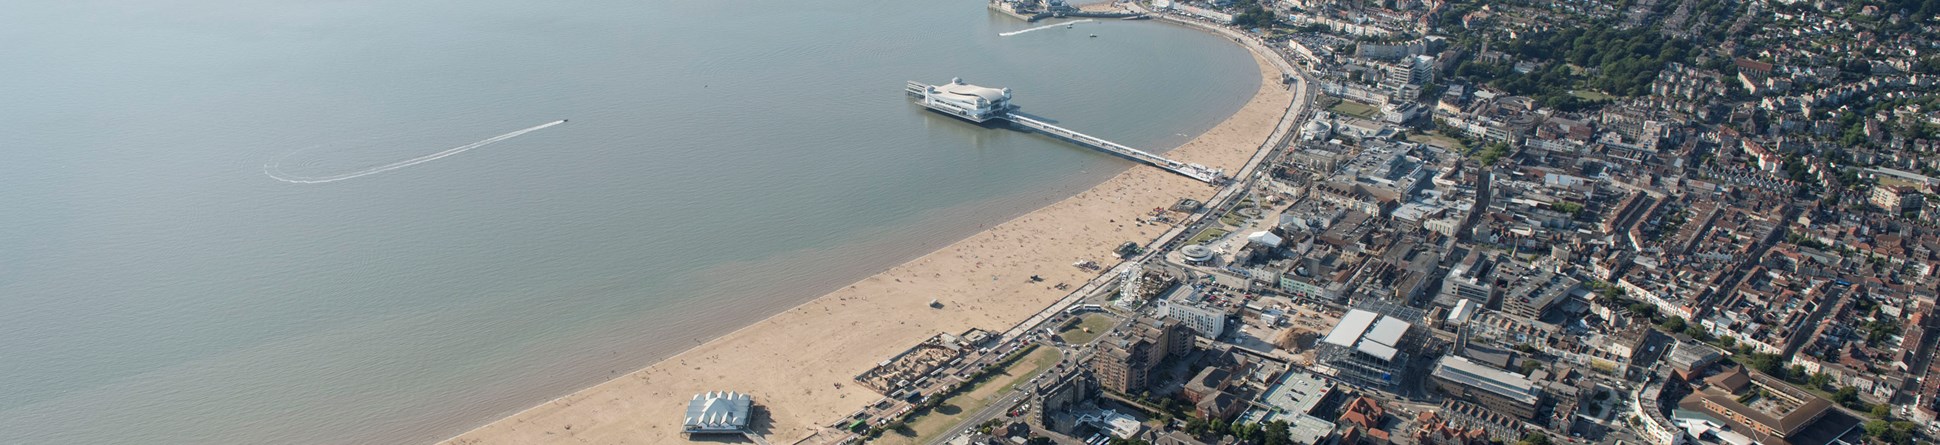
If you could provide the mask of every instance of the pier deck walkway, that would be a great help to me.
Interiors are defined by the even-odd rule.
[[[906,94],[921,99],[915,102],[930,109],[974,122],[983,123],[993,120],[1004,120],[1016,125],[1147,164],[1209,184],[1219,185],[1226,179],[1223,171],[1198,164],[1179,162],[1157,155],[1014,113],[1015,107],[1009,104],[1009,89],[1002,90],[1002,96],[998,98],[984,98],[973,104],[964,99],[934,100],[939,87],[916,81],[907,81],[905,90]],[[960,79],[952,80],[951,86],[961,86]],[[962,103],[950,103],[954,100]]]
[[[1178,162],[1161,156],[1088,135],[1013,113],[1005,113],[1004,118],[1014,124],[1084,145],[1145,163],[1197,180],[1215,185],[1221,178],[1221,171],[1200,165]]]

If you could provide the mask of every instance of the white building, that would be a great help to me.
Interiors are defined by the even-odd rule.
[[[753,404],[751,396],[745,393],[729,392],[708,392],[694,395],[687,408],[683,425],[683,432],[689,434],[712,433],[737,433],[747,431]]]
[[[1408,356],[1413,354],[1411,342],[1407,341],[1412,325],[1400,319],[1360,309],[1352,309],[1342,316],[1337,324],[1317,345],[1319,363],[1334,376],[1363,386],[1386,387],[1397,384],[1400,370],[1406,369]]]
[[[1248,236],[1249,243],[1275,248],[1279,247],[1284,242],[1283,238],[1268,231],[1259,231]]]
[[[1012,97],[1010,88],[997,89],[966,84],[959,78],[953,78],[950,83],[942,85],[925,85],[915,82],[910,82],[909,89],[910,94],[919,96],[923,105],[930,108],[976,122],[982,122],[992,119],[1001,118],[1013,108],[1009,102]]]
[[[1210,339],[1217,339],[1223,334],[1226,324],[1226,311],[1222,308],[1210,305],[1198,298],[1197,290],[1187,285],[1181,285],[1157,303],[1159,316],[1176,320],[1196,333]]]

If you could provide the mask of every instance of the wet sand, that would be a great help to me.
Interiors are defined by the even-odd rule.
[[[678,431],[687,401],[696,393],[722,389],[750,393],[768,416],[755,426],[773,443],[792,443],[882,397],[854,382],[853,376],[939,332],[959,333],[972,326],[1002,332],[1067,294],[1052,287],[1060,282],[1079,286],[1096,275],[1071,265],[1083,259],[1114,265],[1110,250],[1126,241],[1148,242],[1172,226],[1137,224],[1154,207],[1167,207],[1183,196],[1205,201],[1215,193],[1214,187],[1154,168],[1140,165],[1082,193],[1037,210],[642,369],[496,421],[445,441],[452,444],[629,443],[651,444],[688,442]],[[1279,71],[1255,53],[1263,81],[1257,94],[1233,116],[1192,141],[1166,154],[1174,159],[1236,171],[1251,158],[1279,121],[1295,96],[1277,83]],[[933,298],[944,303],[940,310],[927,306]],[[1031,275],[1046,279],[1033,284]]]

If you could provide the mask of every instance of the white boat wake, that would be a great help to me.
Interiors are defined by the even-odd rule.
[[[1092,22],[1092,19],[1082,19],[1077,20],[1042,26],[1015,31],[1000,33],[999,36],[1006,37],[1022,34],[1034,31],[1053,28],[1077,23]]]
[[[471,150],[567,122],[563,119],[496,136],[468,144],[422,156],[342,174],[318,177],[303,177],[287,175],[280,168],[280,160],[264,165],[264,173],[272,178],[289,183],[310,184],[333,182],[357,178],[412,166],[459,154]]]

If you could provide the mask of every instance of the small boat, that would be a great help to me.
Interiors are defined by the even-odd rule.
[[[1098,35],[1096,34],[1090,34],[1089,37],[1094,38],[1098,37]]]
[[[1074,25],[1070,23],[1067,23],[1066,26],[1067,29],[1071,29]]]

